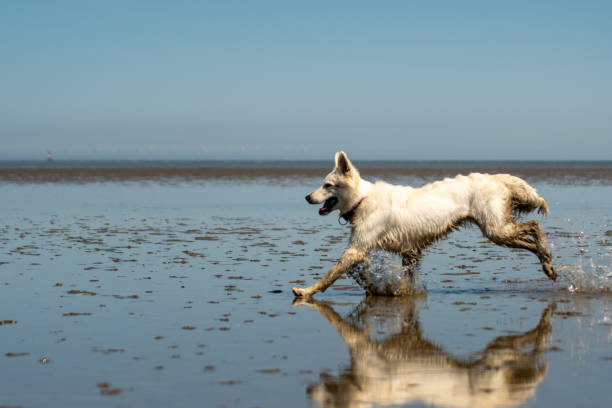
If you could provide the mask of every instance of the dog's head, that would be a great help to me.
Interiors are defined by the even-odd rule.
[[[319,215],[326,215],[335,210],[339,210],[341,214],[345,213],[351,210],[352,206],[360,200],[358,187],[360,178],[358,171],[352,164],[344,152],[340,151],[335,154],[335,167],[324,179],[323,185],[305,197],[310,204],[316,204],[325,203],[319,210]]]

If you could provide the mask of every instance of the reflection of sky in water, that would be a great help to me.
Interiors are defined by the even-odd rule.
[[[239,182],[131,183],[3,185],[0,206],[0,320],[17,320],[16,324],[0,325],[1,405],[46,406],[170,405],[301,406],[310,404],[305,389],[340,376],[350,367],[349,349],[338,332],[320,313],[305,306],[291,306],[290,288],[298,279],[310,283],[329,268],[346,243],[346,227],[339,226],[334,215],[322,217],[303,198],[320,180],[299,178],[275,183],[254,180]],[[612,353],[612,314],[608,295],[569,293],[567,279],[555,284],[545,281],[533,255],[489,245],[476,228],[467,228],[430,248],[423,260],[420,277],[429,293],[418,305],[418,321],[423,337],[458,361],[476,361],[488,345],[501,336],[525,333],[537,326],[544,309],[555,302],[551,334],[540,357],[548,370],[526,404],[570,406],[605,404],[611,397],[608,384]],[[612,188],[605,186],[542,185],[535,185],[548,202],[553,215],[542,220],[558,268],[565,277],[610,273]],[[341,318],[351,318],[364,298],[361,289],[345,278],[321,295]],[[400,308],[389,306],[381,316],[371,320],[371,339],[382,342],[397,334],[406,318]],[[121,390],[118,396],[102,396],[97,384],[107,382]],[[67,294],[69,290],[90,291],[97,295]],[[20,357],[6,357],[9,352],[30,353]],[[45,356],[52,361],[44,366],[38,361]],[[92,313],[72,317],[69,313]]]

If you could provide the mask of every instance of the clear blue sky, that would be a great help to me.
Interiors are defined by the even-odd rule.
[[[612,1],[173,1],[14,1],[0,3],[0,158],[41,157],[48,147],[57,157],[108,158],[329,158],[340,148],[356,159],[612,159]]]

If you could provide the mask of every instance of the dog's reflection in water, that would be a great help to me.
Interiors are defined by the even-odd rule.
[[[538,385],[546,377],[547,367],[540,357],[551,331],[550,319],[555,307],[554,303],[545,308],[536,327],[522,334],[497,337],[472,359],[464,360],[455,357],[433,342],[425,338],[421,330],[414,297],[393,298],[372,296],[367,298],[346,318],[341,317],[330,305],[313,300],[301,300],[296,302],[317,309],[338,331],[350,351],[350,366],[336,377],[326,373],[321,374],[319,383],[311,385],[308,389],[308,394],[324,407],[365,407],[421,403],[438,406],[457,407],[511,406],[523,403],[533,396]],[[380,335],[380,323],[387,327],[391,323],[396,334],[386,333],[383,339]]]

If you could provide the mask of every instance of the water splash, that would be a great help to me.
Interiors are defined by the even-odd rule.
[[[572,263],[559,263],[554,265],[560,276],[568,281],[567,290],[572,293],[578,292],[583,293],[589,293],[612,292],[612,247],[607,234],[602,237],[581,232],[576,234],[568,235],[567,240],[551,243],[551,250],[569,255],[574,259]]]
[[[401,296],[425,292],[425,288],[418,278],[418,265],[416,261],[410,265],[402,265],[401,259],[399,255],[394,254],[380,250],[375,250],[368,252],[369,263],[362,263],[349,271],[349,275],[369,294],[383,296]]]

